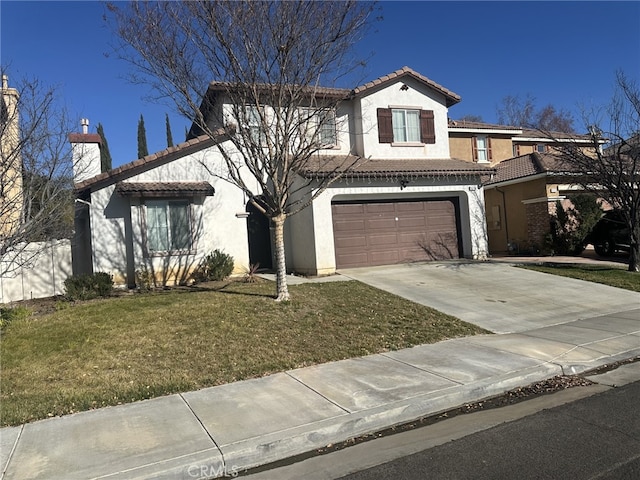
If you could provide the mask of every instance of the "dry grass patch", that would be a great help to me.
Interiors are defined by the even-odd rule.
[[[211,284],[204,288],[127,296],[71,305],[53,312],[12,321],[3,331],[1,358],[2,366],[1,403],[2,425],[13,425],[38,419],[226,383],[318,363],[360,356],[463,336],[487,332],[455,318],[354,281],[329,283],[312,283],[290,287],[293,301],[279,304],[272,300],[273,284],[266,282],[250,284],[235,282]]]

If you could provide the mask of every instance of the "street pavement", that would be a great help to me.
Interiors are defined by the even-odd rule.
[[[640,294],[514,268],[506,264],[455,262],[456,267],[443,264],[412,265],[396,273],[391,266],[379,270],[379,277],[406,279],[399,294],[450,313],[466,320],[474,313],[474,323],[494,331],[510,333],[459,338],[409,349],[307,367],[250,380],[0,429],[0,463],[3,479],[178,479],[211,478],[232,474],[311,452],[316,449],[454,408],[556,375],[583,373],[599,366],[640,355]],[[343,272],[369,283],[373,272]],[[466,283],[441,285],[453,281],[452,274],[470,278]],[[556,296],[545,301],[542,292]]]
[[[322,454],[248,475],[247,480],[303,480],[426,479],[556,479],[616,478],[640,479],[640,416],[635,414],[640,388],[640,361],[601,373],[586,376],[593,384],[559,390],[549,394],[521,397],[519,402],[496,408],[474,408],[462,415],[441,415],[435,423],[424,426],[414,425],[341,449],[328,449]],[[625,473],[637,469],[636,475]]]
[[[640,479],[640,417],[637,413],[637,402],[640,397],[640,380],[552,408],[548,408],[514,421],[502,423],[487,429],[432,448],[425,447],[426,442],[422,443],[423,450],[412,454],[405,454],[394,460],[366,469],[360,469],[340,480],[421,480],[427,479],[467,480],[471,479],[572,480],[596,479],[603,480]],[[295,477],[311,480],[307,475]],[[279,473],[272,478],[284,479]],[[379,449],[371,444],[370,449]]]

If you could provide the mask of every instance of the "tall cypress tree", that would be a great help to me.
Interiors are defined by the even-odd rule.
[[[164,114],[166,115],[166,129],[167,143],[167,147],[172,147],[174,146],[172,138],[172,134],[169,119],[168,114]]]
[[[112,160],[109,149],[108,144],[104,132],[102,124],[98,122],[97,131],[101,138],[100,156],[101,164],[101,172],[105,172],[112,169]]]
[[[142,158],[148,155],[147,141],[146,136],[146,131],[142,114],[141,113],[140,119],[138,125],[138,158]]]

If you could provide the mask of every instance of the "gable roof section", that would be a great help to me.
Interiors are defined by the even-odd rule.
[[[488,175],[494,174],[496,169],[457,159],[366,159],[353,156],[318,156],[312,158],[304,168],[299,169],[297,173],[307,178],[323,178],[339,176],[346,178],[391,178],[414,177],[442,177]]]
[[[591,143],[591,136],[587,134],[579,134],[559,132],[554,131],[546,132],[535,129],[526,129],[525,127],[520,135],[515,136],[514,139],[524,141],[530,139],[533,141],[539,140],[556,141],[574,141],[582,143],[587,142]]]
[[[381,87],[407,76],[413,78],[419,82],[444,95],[446,99],[446,106],[448,107],[460,102],[461,98],[459,95],[449,90],[425,76],[420,74],[409,67],[406,66],[389,74],[380,77],[361,86],[355,88],[352,92],[352,96],[360,96],[375,88]]]
[[[311,96],[320,98],[325,97],[336,99],[341,99],[348,98],[352,90],[348,89],[316,86],[303,87],[303,91]],[[209,84],[207,93],[208,95],[221,92],[225,92],[234,88],[234,84],[230,82],[218,81],[211,81]],[[260,83],[255,85],[258,91],[263,92],[268,92],[276,87],[276,85]]]
[[[103,188],[153,168],[178,159],[221,142],[227,139],[229,134],[226,130],[221,129],[216,132],[214,139],[206,135],[200,136],[153,154],[149,155],[106,172],[104,172],[91,178],[75,184],[74,187],[76,194],[85,191],[92,191]]]
[[[503,161],[495,166],[496,174],[493,178],[485,183],[486,186],[494,185],[506,182],[521,181],[525,181],[535,176],[542,174],[552,175],[573,174],[580,173],[573,168],[565,164],[559,156],[549,153],[542,154],[535,152]]]
[[[310,95],[321,97],[328,97],[336,99],[347,99],[369,93],[369,91],[375,88],[381,87],[407,76],[411,77],[432,89],[437,91],[446,97],[447,107],[460,102],[461,98],[460,96],[425,76],[415,71],[409,67],[405,66],[400,69],[366,83],[353,89],[314,86],[304,87]],[[208,92],[223,92],[234,87],[233,83],[227,82],[211,81],[208,87]],[[256,86],[261,90],[268,91],[272,86],[268,84],[257,84]]]

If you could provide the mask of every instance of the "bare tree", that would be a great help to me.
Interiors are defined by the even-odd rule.
[[[510,125],[543,130],[548,131],[566,133],[574,133],[573,125],[574,120],[570,112],[563,109],[558,109],[550,104],[545,106],[540,109],[536,108],[536,99],[528,93],[524,98],[517,95],[508,95],[503,98],[500,105],[497,109],[498,123],[504,125]]]
[[[4,274],[29,262],[39,251],[32,246],[26,249],[29,242],[40,242],[53,239],[70,238],[73,226],[72,150],[66,138],[72,125],[64,108],[59,105],[55,89],[46,86],[37,80],[23,80],[17,83],[15,88],[11,88],[3,66],[0,117],[0,254],[5,260],[0,268],[0,274]]]
[[[585,122],[591,138],[590,148],[585,148],[577,143],[557,142],[557,148],[568,170],[580,173],[575,182],[587,191],[592,192],[602,198],[613,207],[621,210],[630,233],[630,253],[628,271],[639,272],[640,250],[640,91],[637,83],[627,78],[623,72],[617,72],[616,93],[602,120],[586,115]],[[601,145],[604,140],[610,141],[608,148],[602,149]]]
[[[346,158],[337,163],[333,175],[306,180],[295,173],[303,169],[308,170],[317,154],[341,126],[336,124],[335,109],[351,91],[331,88],[363,65],[363,61],[352,57],[354,43],[360,39],[366,29],[372,9],[371,4],[354,1],[341,2],[275,1],[255,2],[193,1],[183,2],[131,3],[125,7],[108,5],[114,15],[116,31],[122,42],[120,56],[137,67],[134,81],[147,83],[161,97],[169,97],[180,112],[194,123],[193,133],[216,138],[223,127],[229,134],[229,141],[216,144],[226,164],[226,172],[220,176],[243,190],[255,207],[269,218],[274,228],[277,272],[277,300],[288,300],[283,228],[285,220],[307,206],[348,167]]]

